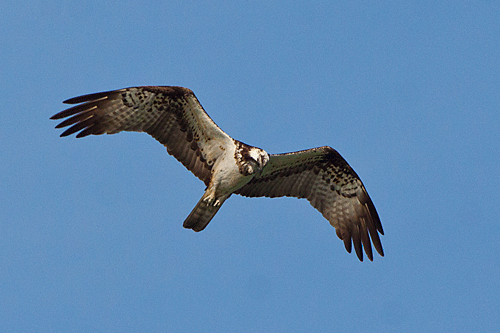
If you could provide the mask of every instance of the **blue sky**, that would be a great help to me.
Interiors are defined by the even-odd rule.
[[[0,144],[0,331],[5,332],[166,332],[309,332],[313,331],[370,332],[496,332],[500,330],[500,234],[499,230],[500,100],[500,3],[493,1],[348,2],[328,1],[182,1],[116,1],[94,2],[68,1],[3,1],[0,12],[0,87],[2,94]],[[379,212],[385,232],[382,241],[386,255],[362,263],[344,249],[333,228],[306,200],[231,197],[204,231],[196,234],[181,225],[203,193],[204,186],[149,136],[135,133],[62,139],[49,117],[64,108],[62,100],[79,95],[137,85],[176,85],[191,88],[214,121],[232,137],[275,153],[328,145],[338,150],[360,175]]]

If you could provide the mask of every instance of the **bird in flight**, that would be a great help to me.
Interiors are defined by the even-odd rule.
[[[379,255],[384,255],[378,232],[383,235],[383,229],[375,207],[359,177],[341,155],[331,147],[326,146],[288,153],[270,154],[259,148],[248,145],[232,138],[218,127],[205,111],[192,91],[188,88],[169,86],[141,86],[91,94],[68,99],[64,103],[77,105],[56,114],[50,119],[67,118],[55,127],[60,128],[70,126],[62,133],[61,138],[77,132],[77,138],[90,135],[113,134],[123,131],[146,132],[166,147],[168,153],[172,155],[207,186],[200,200],[184,222],[183,227],[198,231],[203,230],[212,219],[222,205],[233,193],[248,197],[289,197],[306,198],[330,223],[336,230],[336,234],[344,243],[346,250],[350,253],[353,245],[359,260],[363,260],[363,248],[368,258],[373,261],[372,242]]]

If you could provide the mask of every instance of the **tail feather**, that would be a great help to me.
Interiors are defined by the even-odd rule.
[[[186,219],[183,224],[184,228],[192,229],[197,232],[203,230],[208,224],[220,208],[222,204],[215,206],[211,205],[204,201],[206,194],[204,194],[190,214]]]

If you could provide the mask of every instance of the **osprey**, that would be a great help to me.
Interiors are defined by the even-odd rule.
[[[380,255],[384,255],[378,232],[383,235],[383,229],[377,212],[362,182],[356,173],[337,151],[327,146],[283,154],[269,154],[262,149],[245,144],[232,138],[218,127],[205,111],[191,90],[183,87],[163,86],[143,86],[90,94],[65,100],[65,104],[80,104],[53,115],[51,119],[69,118],[58,124],[56,128],[71,126],[62,133],[61,138],[79,131],[77,138],[89,135],[114,134],[123,131],[146,132],[166,147],[168,153],[172,155],[207,186],[204,194],[182,225],[197,232],[203,230],[228,198],[234,193],[249,197],[277,197],[288,196],[307,199],[335,228],[337,235],[344,243],[346,249],[350,254],[353,243],[359,260],[363,260],[363,246],[368,259],[373,260],[370,236],[375,248]]]

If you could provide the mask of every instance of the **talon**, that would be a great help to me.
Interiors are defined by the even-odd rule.
[[[212,206],[219,206],[221,204],[219,200],[213,196],[211,195],[210,195],[203,199],[203,200],[207,205]]]

